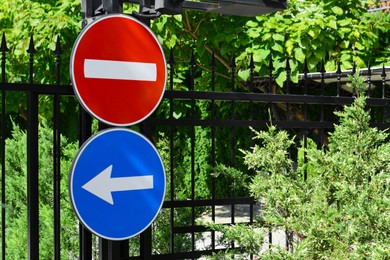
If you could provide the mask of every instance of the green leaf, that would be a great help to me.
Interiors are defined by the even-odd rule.
[[[349,46],[350,42],[346,40],[344,41],[340,44],[340,48],[346,49],[350,47]]]
[[[325,58],[326,52],[324,49],[319,49],[313,52],[316,58],[317,57],[320,61],[320,59]]]
[[[321,58],[323,58],[323,55],[322,57],[316,58],[317,57],[316,55],[312,56],[314,55],[310,56],[307,60],[307,62],[309,70],[315,69]],[[317,52],[313,53],[316,54],[316,53]]]
[[[360,36],[360,32],[356,30],[351,34],[356,38],[359,38]]]
[[[358,50],[364,50],[364,46],[360,43],[359,42],[355,42],[354,45]]]
[[[338,20],[338,23],[339,25],[344,27],[345,26],[350,26],[352,21],[351,20],[353,19],[348,18],[350,19],[346,19]]]
[[[249,31],[248,29],[247,35],[252,38],[258,38],[260,35],[259,31],[254,29],[250,29]]]
[[[308,33],[312,38],[316,38],[317,34],[315,30],[310,29],[308,32]]]
[[[343,33],[350,33],[351,32],[351,28],[345,27],[341,28],[340,27],[340,31]]]
[[[317,19],[316,22],[317,25],[321,27],[321,29],[324,29],[324,21],[321,19]]]
[[[253,55],[253,58],[255,62],[260,62],[264,60],[266,60],[270,53],[270,50],[260,49],[258,50],[256,50]]]
[[[328,23],[328,25],[330,28],[337,29],[337,24],[335,20],[330,20]]]
[[[325,64],[325,71],[329,72],[334,71],[336,71],[336,61],[332,60],[328,61]]]
[[[351,69],[353,66],[351,62],[352,61],[346,60],[341,62],[341,67],[344,69]]]
[[[343,61],[347,61],[351,60],[351,55],[349,54],[342,54],[340,60]]]
[[[343,9],[337,6],[334,6],[333,8],[332,6],[332,10],[335,14],[340,16],[343,15]]]
[[[283,35],[279,34],[276,34],[272,35],[272,38],[276,41],[284,41],[285,37]]]
[[[301,48],[305,49],[309,49],[311,45],[309,41],[305,38],[302,38],[298,40],[298,43]]]
[[[265,33],[262,38],[263,41],[265,41],[269,40],[272,36],[272,34],[270,33]]]
[[[276,51],[282,53],[283,53],[283,46],[277,43],[274,43],[274,44],[271,48]]]
[[[304,54],[302,49],[300,48],[296,48],[294,52],[294,55],[295,59],[303,63],[305,58],[305,54]]]
[[[274,71],[278,71],[280,68],[284,68],[285,64],[285,60],[283,59],[274,59],[273,63],[274,69]]]
[[[357,67],[358,67],[362,68],[366,66],[365,62],[364,61],[364,60],[357,56],[354,58],[354,61]]]
[[[287,40],[285,44],[286,50],[289,55],[291,55],[293,50],[295,41],[288,39],[290,40]]]
[[[248,69],[246,70],[242,70],[238,71],[238,75],[240,79],[241,78],[244,82],[245,81],[249,80],[250,76],[250,70]]]
[[[293,70],[290,76],[291,77],[291,81],[294,83],[298,83],[299,77],[299,71],[297,70]]]
[[[249,20],[246,24],[246,26],[251,27],[257,27],[258,25],[258,23],[252,20]]]
[[[283,83],[285,82],[286,78],[286,71],[282,71],[275,80],[277,84],[281,87],[283,87]]]
[[[371,39],[375,39],[379,36],[378,35],[370,31],[367,31],[365,32],[367,36]],[[390,24],[389,27],[390,29]]]

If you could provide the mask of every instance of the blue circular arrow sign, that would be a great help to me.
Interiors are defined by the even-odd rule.
[[[150,141],[140,134],[128,129],[116,128],[101,131],[87,140],[82,146],[74,159],[69,178],[69,191],[72,205],[79,219],[85,227],[98,236],[111,240],[124,240],[139,234],[149,226],[154,220],[162,206],[165,194],[166,184],[164,167],[160,156]]]

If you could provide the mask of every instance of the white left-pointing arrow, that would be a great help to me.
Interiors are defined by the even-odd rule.
[[[109,79],[120,80],[152,81],[157,81],[157,67],[155,63],[131,62],[110,60],[84,59],[84,74],[85,78]]]
[[[111,178],[111,174],[113,166],[111,165],[105,169],[81,187],[103,200],[113,205],[114,203],[112,196],[112,192],[126,191],[137,190],[149,189],[153,189],[154,186],[153,181],[153,175],[138,176],[126,177],[121,177]]]

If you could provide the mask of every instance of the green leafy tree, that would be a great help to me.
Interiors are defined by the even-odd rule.
[[[376,1],[353,1],[343,0],[305,1],[289,1],[289,8],[274,15],[259,16],[247,23],[248,32],[252,45],[247,50],[253,54],[255,62],[259,65],[260,74],[266,74],[268,61],[270,54],[274,59],[274,67],[276,71],[277,81],[280,87],[286,78],[284,70],[286,56],[291,58],[290,64],[292,71],[293,80],[297,80],[298,72],[302,70],[305,58],[310,71],[318,71],[318,66],[324,58],[326,71],[335,71],[339,61],[343,69],[351,69],[354,63],[359,67],[366,67],[368,62],[374,63],[389,62],[389,53],[387,48],[382,46],[388,46],[389,40],[390,19],[388,13],[367,13],[368,4],[372,4]]]
[[[352,68],[354,61],[358,67],[367,67],[367,62],[371,60],[371,65],[376,63],[389,62],[389,45],[390,19],[388,13],[369,13],[367,9],[369,5],[375,4],[375,0],[361,0],[357,1],[341,0],[304,1],[300,0],[290,0],[286,10],[250,18],[245,17],[221,16],[216,14],[188,11],[184,11],[182,15],[170,17],[164,16],[154,21],[152,27],[159,37],[163,45],[168,48],[174,48],[178,61],[189,61],[192,47],[197,51],[196,62],[202,68],[201,77],[197,77],[200,87],[208,86],[208,82],[203,85],[210,73],[204,66],[210,62],[210,54],[214,51],[216,59],[216,69],[218,77],[217,89],[227,89],[226,80],[229,76],[232,53],[234,52],[238,55],[236,59],[238,63],[239,76],[245,80],[249,78],[249,54],[253,54],[257,72],[262,76],[268,74],[268,62],[271,54],[274,60],[275,76],[280,87],[286,78],[284,70],[286,57],[290,57],[293,80],[297,80],[298,71],[302,69],[305,57],[310,70],[317,71],[322,58],[326,61],[325,67],[327,71],[336,70],[336,65],[339,60],[343,68]]]
[[[34,74],[33,83],[55,84],[57,75],[56,56],[55,54],[57,38],[60,44],[60,53],[62,53],[60,61],[61,66],[60,71],[60,84],[69,84],[69,66],[67,66],[70,56],[73,44],[77,36],[81,29],[81,6],[79,0],[68,0],[64,1],[54,0],[39,1],[37,0],[5,0],[0,2],[0,33],[4,33],[9,51],[6,54],[6,82],[17,83],[21,82],[25,83],[29,83],[29,55],[28,51],[31,37],[33,37],[34,47],[36,51],[34,55]],[[27,105],[25,92],[8,92],[6,99],[6,107],[7,113],[15,123],[22,127],[26,124]],[[74,115],[77,110],[77,100],[70,98],[62,99],[61,111],[65,116],[62,120],[62,125],[67,136],[74,138],[76,133],[74,131],[76,122],[73,116],[68,117],[67,115]],[[48,96],[41,95],[39,99],[39,113],[50,122],[53,115],[52,109],[53,99]],[[12,124],[9,120],[7,123],[8,129],[12,129]]]
[[[256,131],[256,139],[261,140],[261,144],[256,145],[249,151],[244,151],[245,163],[255,174],[248,187],[251,193],[265,207],[259,214],[255,227],[251,229],[240,226],[230,227],[212,224],[214,229],[223,231],[227,241],[234,240],[244,247],[244,252],[256,254],[263,259],[388,259],[390,255],[390,217],[388,213],[390,206],[388,181],[390,177],[390,146],[388,133],[369,126],[370,115],[366,108],[366,98],[363,94],[356,98],[353,104],[336,113],[340,119],[329,139],[329,146],[325,149],[318,149],[313,141],[309,141],[307,149],[300,148],[297,167],[293,167],[293,163],[286,152],[294,143],[286,131],[278,131],[275,126],[270,126],[268,131]],[[263,236],[269,231],[281,230],[286,231],[290,247],[286,249],[277,245],[265,248]],[[242,240],[242,236],[249,239]]]
[[[9,51],[7,61],[7,72],[6,77],[8,82],[29,82],[29,55],[27,52],[30,42],[30,37],[33,36],[36,51],[34,66],[34,83],[54,83],[56,79],[56,67],[54,53],[56,46],[57,37],[59,37],[63,53],[62,58],[63,61],[69,61],[70,53],[74,42],[81,29],[81,6],[79,0],[68,0],[64,1],[54,0],[41,1],[33,0],[5,0],[0,3],[0,25],[1,31],[5,34]],[[69,84],[69,71],[66,66],[61,72],[62,84]]]
[[[292,58],[291,65],[295,76],[306,57],[309,67],[313,71],[323,57],[327,61],[326,66],[327,70],[334,70],[339,59],[343,67],[351,69],[353,61],[360,67],[365,66],[368,60],[379,63],[388,61],[389,49],[389,15],[385,13],[367,13],[368,5],[377,2],[373,0],[361,0],[357,1],[339,0],[306,1],[298,0],[290,0],[286,10],[260,16],[254,18],[216,15],[217,14],[184,10],[182,15],[169,16],[165,15],[152,21],[152,29],[157,35],[167,53],[173,48],[178,61],[189,61],[192,47],[197,51],[196,62],[202,69],[202,73],[198,74],[197,81],[204,82],[203,74],[208,72],[206,68],[210,60],[210,52],[215,51],[217,71],[219,76],[218,87],[222,88],[228,75],[233,51],[238,55],[237,59],[241,70],[240,76],[245,79],[248,74],[244,72],[249,63],[247,54],[253,53],[255,62],[258,66],[257,71],[264,75],[270,54],[275,58],[274,66],[278,82],[282,82],[285,75],[280,74],[285,64],[284,59],[288,56]],[[40,1],[35,0],[17,1],[6,0],[1,2],[0,23],[2,31],[6,33],[9,45],[11,58],[9,62],[7,76],[9,81],[27,81],[28,73],[28,57],[27,50],[30,36],[34,34],[35,44],[37,49],[36,64],[46,64],[46,66],[36,66],[35,77],[36,82],[53,82],[55,78],[55,65],[52,54],[55,48],[56,37],[59,36],[64,50],[63,60],[68,60],[74,42],[81,29],[81,10],[80,1],[74,0],[60,1],[56,0]],[[68,68],[62,70],[63,82],[68,82]],[[180,76],[177,83],[182,82],[184,76]]]
[[[252,18],[245,17],[221,16],[216,14],[190,11],[184,11],[182,15],[170,16],[163,16],[153,21],[152,29],[157,35],[166,51],[166,56],[169,57],[169,49],[173,49],[175,60],[174,90],[188,90],[190,85],[190,71],[188,63],[194,50],[195,74],[194,90],[209,91],[213,88],[210,83],[211,75],[211,53],[215,54],[215,91],[229,91],[232,87],[245,90],[250,74],[248,67],[251,53],[255,63],[255,76],[268,75],[268,65],[271,55],[273,59],[274,73],[277,84],[273,85],[275,93],[283,92],[282,86],[286,78],[286,57],[290,58],[292,80],[296,82],[306,59],[310,71],[317,71],[323,58],[327,71],[335,70],[339,60],[343,69],[351,69],[354,61],[358,67],[367,67],[367,61],[371,61],[371,65],[388,63],[390,31],[390,16],[386,13],[368,13],[366,8],[375,1],[339,1],[333,0],[313,1],[288,0],[288,9],[277,12]],[[174,117],[178,119],[191,118],[193,112],[190,102],[174,103],[175,110]],[[229,120],[232,116],[229,102],[215,102],[216,117]],[[228,165],[229,155],[222,152],[228,149],[227,143],[218,143],[217,160]],[[201,117],[202,111],[210,110],[210,102],[195,102],[195,115]],[[235,111],[236,118],[246,118],[249,113],[249,105]],[[169,109],[163,109],[165,102],[157,112],[157,116],[165,118],[169,116]],[[303,115],[298,108],[291,110],[294,118],[299,120]],[[235,61],[237,66],[233,72],[231,68],[233,52],[237,55]],[[217,138],[231,134],[227,131],[215,133]],[[255,109],[267,117],[266,109],[259,107]],[[189,138],[190,134],[184,130],[179,133],[184,138]],[[285,111],[286,107],[282,104],[275,104],[280,111]],[[238,74],[233,84],[230,80],[232,75]],[[254,85],[263,91],[265,90],[260,86]],[[244,134],[236,139],[244,139]]]

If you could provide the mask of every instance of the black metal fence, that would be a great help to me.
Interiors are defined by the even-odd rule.
[[[64,118],[78,121],[78,140],[80,145],[93,134],[93,119],[80,108],[78,116],[64,114],[61,108],[64,101],[75,100],[72,86],[61,85],[60,72],[68,61],[61,61],[61,49],[58,41],[53,57],[57,73],[56,84],[39,84],[34,81],[34,56],[36,52],[32,41],[27,51],[29,55],[29,83],[13,83],[7,81],[6,63],[8,51],[4,35],[1,44],[1,166],[1,201],[2,205],[1,222],[2,259],[15,259],[9,246],[9,240],[7,215],[13,210],[7,206],[11,199],[5,185],[14,175],[6,166],[6,140],[10,135],[7,101],[10,94],[23,95],[27,103],[26,127],[27,137],[27,165],[23,166],[27,172],[27,198],[19,203],[25,203],[27,208],[27,229],[21,229],[20,233],[27,233],[27,252],[18,258],[43,259],[42,251],[48,251],[49,259],[61,259],[66,255],[71,259],[196,259],[225,249],[226,245],[218,244],[218,233],[207,229],[201,222],[209,220],[229,224],[239,222],[252,223],[257,210],[256,201],[243,192],[231,185],[230,180],[212,177],[213,168],[220,164],[232,166],[245,171],[239,149],[249,149],[253,143],[249,127],[265,129],[271,117],[274,125],[288,130],[300,139],[313,138],[320,145],[327,145],[327,133],[332,130],[336,119],[333,114],[340,106],[351,103],[355,94],[354,89],[345,88],[346,76],[354,71],[343,72],[339,69],[333,73],[326,72],[321,65],[318,73],[310,73],[304,68],[298,83],[292,83],[289,76],[290,70],[286,67],[287,79],[283,88],[275,86],[272,64],[269,68],[269,76],[261,78],[256,75],[253,61],[249,65],[250,76],[248,82],[238,84],[234,61],[230,70],[230,76],[225,89],[216,91],[215,87],[219,77],[215,70],[215,62],[212,54],[208,75],[209,86],[196,85],[196,74],[200,69],[192,55],[188,64],[187,75],[180,84],[182,88],[178,90],[174,81],[177,65],[171,52],[168,61],[169,76],[166,91],[159,109],[149,119],[134,127],[154,141],[161,153],[167,170],[167,193],[161,212],[155,223],[139,236],[125,241],[109,241],[95,237],[74,219],[73,227],[79,235],[75,237],[74,252],[68,253],[61,243],[65,234],[70,232],[65,226],[63,213],[69,199],[61,193],[61,180],[69,174],[61,169],[62,148],[61,135],[66,132],[62,123]],[[39,199],[41,175],[39,149],[39,100],[42,96],[52,99],[52,153],[53,171],[50,178],[52,197],[52,234],[42,233],[41,203]],[[367,104],[372,110],[373,125],[382,128],[390,128],[388,69],[384,67],[368,68],[360,72],[365,75],[368,86],[368,97]],[[41,245],[46,236],[52,236],[51,248]],[[236,244],[232,243],[228,247],[235,248]],[[100,124],[99,129],[108,127]],[[269,243],[273,239],[270,232]]]

